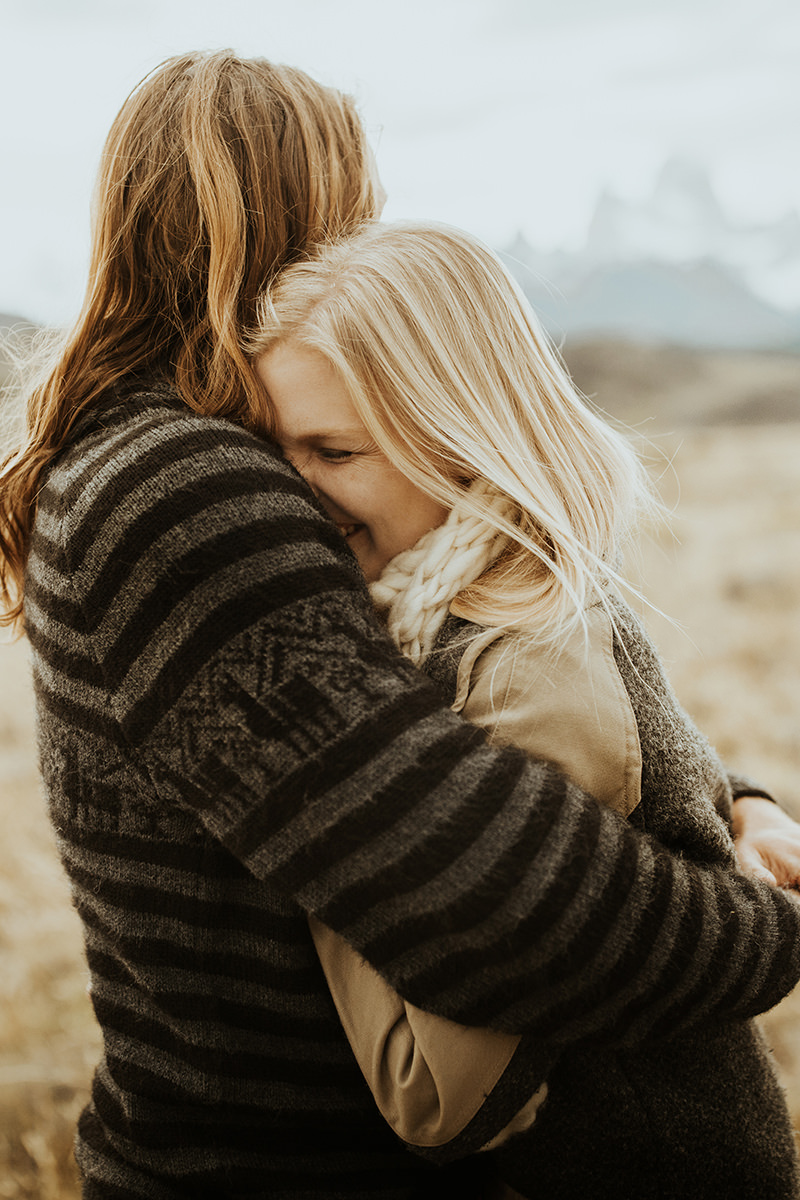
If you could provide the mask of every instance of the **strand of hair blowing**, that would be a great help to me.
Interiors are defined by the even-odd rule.
[[[384,614],[390,635],[404,655],[419,666],[429,654],[436,636],[447,615],[451,602],[462,589],[475,582],[503,550],[508,540],[493,525],[456,504],[442,525],[428,532],[411,548],[396,555],[369,589],[376,608]],[[469,489],[473,498],[482,498],[486,507],[501,519],[509,519],[513,506],[509,501],[495,492],[488,483],[478,480]]]

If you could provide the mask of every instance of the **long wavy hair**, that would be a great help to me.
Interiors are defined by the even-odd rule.
[[[497,257],[469,234],[436,224],[372,224],[351,238],[319,247],[308,261],[289,267],[259,304],[257,327],[245,344],[254,357],[285,341],[319,352],[333,366],[375,442],[400,471],[447,508],[479,519],[494,528],[504,547],[484,572],[460,591],[451,610],[480,624],[527,629],[554,648],[579,624],[586,628],[586,607],[605,598],[610,584],[625,584],[617,569],[622,540],[642,515],[660,511],[646,472],[630,441],[594,411],[573,384],[558,353],[543,332],[531,306]]]
[[[75,326],[59,343],[29,395],[24,438],[0,466],[0,599],[6,609],[0,620],[9,624],[21,616],[24,569],[42,471],[68,440],[76,419],[123,379],[158,376],[168,379],[189,408],[252,425],[254,409],[263,410],[263,392],[240,349],[241,329],[253,322],[257,297],[283,267],[303,256],[320,238],[349,232],[376,213],[378,181],[361,121],[351,98],[314,81],[302,71],[224,52],[188,54],[165,61],[130,94],[114,122],[104,148],[95,192],[89,280],[85,301]]]

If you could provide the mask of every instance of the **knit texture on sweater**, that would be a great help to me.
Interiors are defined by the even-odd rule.
[[[481,736],[443,709],[436,689],[400,658],[376,622],[354,560],[301,481],[268,447],[227,422],[195,416],[165,390],[122,399],[82,422],[42,488],[28,569],[26,612],[37,696],[41,766],[53,821],[85,933],[92,997],[105,1044],[77,1144],[87,1197],[415,1197],[442,1190],[447,1181],[399,1147],[377,1116],[338,1023],[309,935],[305,910],[340,932],[407,998],[457,1020],[527,1032],[540,1042],[543,1076],[563,1046],[635,1043],[700,1024],[712,1013],[746,1016],[775,1004],[800,977],[800,907],[762,885],[676,859],[589,800],[554,771],[514,750],[487,750]],[[700,986],[710,971],[721,978],[712,998]]]
[[[548,1200],[611,1200],[632,1194],[645,1200],[718,1200],[796,1200],[800,1195],[800,1173],[788,1109],[768,1053],[753,1022],[711,1019],[703,1028],[620,1051],[616,1047],[567,1050],[553,1067],[545,1100],[530,1131],[509,1140],[495,1155],[500,1173],[524,1197],[548,1196]],[[613,658],[631,705],[641,752],[642,799],[630,818],[678,852],[699,862],[733,864],[733,847],[726,823],[732,797],[745,783],[726,774],[714,750],[678,704],[653,647],[633,613],[614,598]],[[521,727],[520,711],[547,724],[547,704],[534,693],[542,686],[542,663],[533,645],[507,635],[489,644],[471,668],[470,680],[481,698],[470,712],[502,742]],[[425,1154],[441,1161],[487,1141],[529,1096],[525,1064],[537,1041],[523,1038],[502,1081],[469,1125],[451,1142]],[[431,661],[438,661],[440,678],[452,695],[468,629],[451,617],[441,632]],[[478,681],[500,674],[495,714],[488,710]],[[581,742],[581,718],[576,709],[574,739]],[[717,979],[708,977],[702,986],[712,997]],[[541,731],[532,742],[544,754]],[[507,696],[512,709],[507,717],[503,709]]]

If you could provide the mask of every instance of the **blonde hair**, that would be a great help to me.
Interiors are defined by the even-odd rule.
[[[253,322],[257,297],[282,267],[302,256],[320,238],[348,233],[376,213],[377,179],[363,128],[352,100],[295,69],[223,52],[185,54],[164,62],[131,93],[114,122],[103,152],[96,189],[88,290],[77,324],[52,354],[28,400],[26,438],[0,467],[0,597],[7,601],[6,623],[20,616],[23,572],[41,472],[66,441],[77,417],[124,377],[162,375],[172,380],[185,405],[204,414],[224,415],[250,426],[265,400],[239,345],[241,328]]]
[[[577,624],[586,628],[585,608],[605,598],[609,583],[624,583],[616,567],[622,541],[641,513],[658,509],[644,467],[629,441],[592,410],[576,388],[525,298],[496,255],[470,235],[446,226],[416,224],[370,225],[351,238],[319,247],[308,261],[287,269],[259,306],[258,329],[247,341],[248,352],[257,356],[286,340],[321,353],[338,373],[362,421],[387,457],[427,494],[465,518],[477,518],[506,541],[487,557],[488,564],[457,590],[451,611],[481,624],[525,629],[555,649]]]

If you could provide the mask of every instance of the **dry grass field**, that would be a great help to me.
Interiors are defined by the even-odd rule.
[[[0,1149],[0,1197],[34,1197],[49,1200],[77,1195],[71,1154],[72,1130],[81,1107],[98,1042],[89,1009],[79,928],[55,853],[38,786],[33,741],[33,722],[25,643],[0,646],[0,818],[6,831],[0,854]]]
[[[754,420],[750,401],[737,422],[714,416],[711,424],[700,424],[699,401],[687,399],[686,386],[696,386],[696,371],[713,369],[698,362],[671,381],[662,372],[650,375],[640,361],[639,398],[656,381],[659,391],[658,419],[647,427],[665,461],[653,460],[667,502],[676,508],[672,534],[660,533],[642,548],[640,567],[646,593],[683,628],[651,615],[647,619],[664,653],[682,700],[720,748],[730,765],[755,775],[800,814],[800,420],[790,421],[792,403],[800,409],[799,360],[779,374],[780,405],[764,411],[768,424]],[[0,860],[0,1197],[70,1200],[77,1194],[71,1159],[72,1132],[97,1050],[97,1038],[88,1007],[78,927],[56,857],[35,773],[32,708],[24,642],[0,647],[0,821],[6,830]],[[800,1127],[800,989],[765,1019],[796,1121]],[[592,390],[583,359],[581,384],[610,406],[608,364],[595,377],[601,382]],[[720,378],[716,404],[736,386]],[[760,377],[755,369],[746,380],[749,398]],[[622,415],[636,421],[641,413],[629,408]]]

